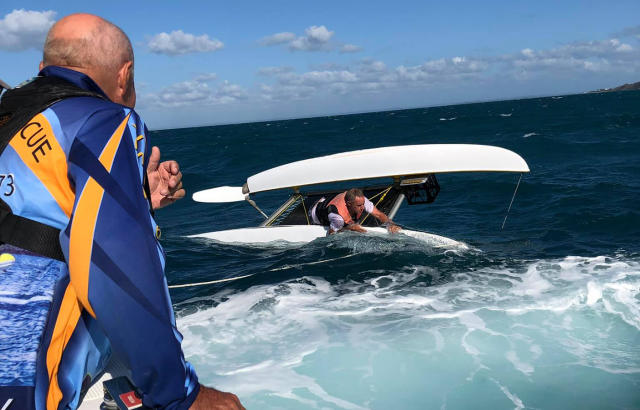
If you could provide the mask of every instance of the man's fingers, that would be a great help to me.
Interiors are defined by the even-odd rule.
[[[164,196],[176,196],[176,192],[182,189],[182,176],[180,172],[178,175],[168,177],[166,187],[161,188],[160,194]]]
[[[148,162],[147,172],[153,172],[157,170],[159,166],[160,160],[161,155],[160,150],[157,146],[153,146],[152,149],[151,154],[149,158],[149,164]]]
[[[169,161],[165,161],[160,164],[163,171],[171,175],[176,175],[180,172],[179,165],[176,160],[167,160]]]
[[[182,176],[181,172],[178,172],[178,173],[170,177],[169,180],[168,185],[170,189],[179,189],[178,187],[182,185]]]
[[[178,189],[167,196],[168,198],[176,200],[183,198],[186,194],[186,190],[181,188]]]

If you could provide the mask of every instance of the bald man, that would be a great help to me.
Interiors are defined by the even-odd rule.
[[[164,253],[158,241],[159,231],[151,212],[184,196],[179,168],[174,161],[159,163],[160,151],[149,144],[147,128],[135,111],[134,58],[129,38],[119,28],[97,16],[76,13],[60,20],[52,27],[46,39],[39,77],[4,94],[0,103],[0,259],[0,287],[3,297],[0,310],[0,409],[72,409],[78,406],[85,391],[100,375],[112,354],[125,364],[147,407],[176,409],[243,409],[236,396],[199,385],[194,368],[185,360],[164,274]]]

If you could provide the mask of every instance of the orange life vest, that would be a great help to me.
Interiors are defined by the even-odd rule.
[[[327,206],[328,208],[332,205],[336,207],[338,213],[343,219],[346,225],[353,224],[354,222],[347,207],[345,199],[346,191],[340,194],[339,194],[332,199]],[[362,214],[362,211],[356,216],[356,220],[358,220]]]

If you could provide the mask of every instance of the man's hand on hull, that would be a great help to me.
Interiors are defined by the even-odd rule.
[[[147,174],[151,196],[151,202],[154,210],[167,206],[184,197],[186,193],[182,185],[182,174],[180,171],[179,165],[175,160],[160,162],[161,153],[158,147],[154,146],[150,156],[147,170]]]
[[[350,224],[352,225],[347,225],[341,230],[348,230],[362,233],[366,233],[367,232],[365,228],[364,228],[359,224]]]
[[[387,228],[388,231],[393,234],[397,233],[401,231],[401,228],[397,225],[389,221]]]

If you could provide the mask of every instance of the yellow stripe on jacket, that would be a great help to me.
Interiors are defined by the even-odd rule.
[[[88,296],[89,272],[95,224],[104,192],[103,188],[90,176],[77,202],[72,222],[69,249],[69,272],[71,281],[65,292],[59,313],[56,320],[50,344],[47,351],[46,361],[49,378],[49,387],[47,397],[47,409],[53,410],[57,408],[63,396],[57,378],[62,355],[77,324],[83,308],[95,318],[95,314],[90,305]],[[121,123],[111,137],[100,155],[99,160],[109,173],[127,123],[130,113]]]
[[[67,165],[65,153],[55,137],[49,122],[43,114],[38,114],[13,137],[9,144],[17,153],[21,159],[37,177],[51,194],[65,214],[70,217],[74,201],[74,194],[70,186],[67,174]]]
[[[75,287],[82,304],[94,318],[95,314],[90,304],[88,294],[89,286],[89,274],[95,225],[104,192],[104,188],[97,183],[94,178],[90,176],[77,202],[71,228],[69,250],[69,266],[71,282]],[[121,123],[111,137],[100,155],[99,161],[109,173],[118,148],[122,139],[123,133],[129,119],[129,114]]]

